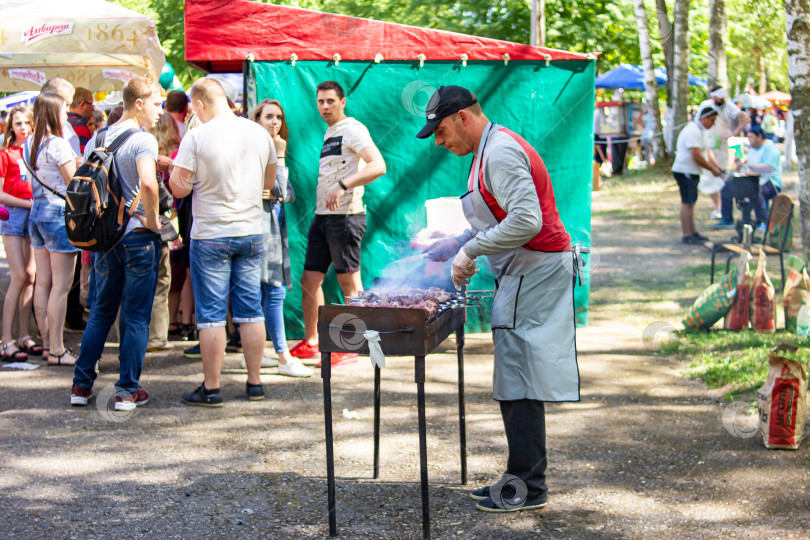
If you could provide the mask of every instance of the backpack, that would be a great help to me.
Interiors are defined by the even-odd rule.
[[[128,205],[124,199],[114,154],[130,136],[139,131],[135,129],[130,129],[119,135],[108,148],[104,148],[104,138],[108,132],[103,134],[100,141],[98,137],[104,130],[100,130],[96,136],[96,148],[76,171],[66,190],[65,224],[68,239],[73,246],[84,250],[97,252],[106,251],[115,246],[123,235],[140,199],[140,190],[136,195],[134,200]]]

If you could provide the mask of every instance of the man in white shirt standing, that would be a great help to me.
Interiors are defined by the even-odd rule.
[[[277,158],[271,136],[260,124],[235,116],[229,107],[222,86],[213,79],[203,78],[193,84],[190,95],[196,114],[204,124],[185,134],[176,157],[170,183],[173,196],[182,198],[192,193],[191,274],[204,375],[204,383],[193,391],[182,395],[182,401],[190,406],[221,407],[220,376],[226,344],[226,320],[229,297],[234,322],[240,324],[243,349],[248,373],[246,391],[249,400],[262,400],[266,396],[259,374],[265,341],[265,329],[260,287],[263,248],[262,223],[262,191],[274,188]]]
[[[701,103],[697,110],[702,110],[706,107],[713,106],[718,112],[717,120],[709,135],[709,145],[719,166],[725,170],[729,168],[728,158],[729,154],[728,138],[739,136],[750,121],[750,117],[732,102],[728,100],[728,94],[726,89],[715,85],[711,89],[709,98]],[[719,188],[714,188],[718,190],[710,193],[714,207],[711,218],[716,219],[721,218],[721,205]]]
[[[698,117],[688,123],[678,136],[676,148],[676,155],[672,168],[674,176],[679,187],[681,199],[680,218],[682,230],[682,244],[702,244],[710,239],[697,232],[694,219],[694,206],[698,197],[698,187],[701,171],[705,169],[715,176],[720,176],[723,172],[710,149],[707,136],[708,132],[715,123],[718,113],[714,106],[710,105],[699,110]]]
[[[311,358],[319,355],[317,328],[317,308],[324,303],[322,284],[328,269],[334,264],[339,284],[346,299],[355,297],[361,289],[360,266],[361,244],[366,226],[365,208],[362,201],[363,187],[386,173],[384,159],[372,140],[366,127],[358,121],[345,115],[346,98],[343,88],[336,81],[324,81],[317,86],[317,103],[320,114],[328,126],[321,153],[316,200],[316,214],[310,226],[302,283],[302,304],[305,323],[305,338],[289,351],[292,356],[300,358]],[[331,366],[356,362],[357,353],[332,353]]]

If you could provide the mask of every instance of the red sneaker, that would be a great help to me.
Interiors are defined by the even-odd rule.
[[[330,363],[332,367],[336,367],[344,365],[352,364],[357,362],[359,358],[359,353],[339,353],[331,353],[331,361]],[[317,367],[321,368],[321,362],[317,362]]]
[[[290,350],[290,355],[297,358],[316,358],[320,356],[320,352],[317,344],[313,345],[308,344],[306,340],[302,340],[297,344]]]
[[[87,389],[82,387],[78,385],[73,385],[71,393],[71,400],[70,402],[72,406],[86,406],[89,400],[92,396],[92,388]]]
[[[138,388],[135,393],[127,396],[116,396],[114,407],[116,411],[130,411],[136,408],[145,405],[149,402],[149,394],[141,388]]]

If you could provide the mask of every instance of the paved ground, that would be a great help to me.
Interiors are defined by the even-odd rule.
[[[652,355],[643,337],[655,320],[677,324],[684,305],[694,298],[691,291],[676,291],[664,298],[611,294],[616,279],[662,279],[684,267],[707,262],[709,252],[676,244],[674,181],[669,185],[613,187],[594,195],[595,209],[637,209],[647,217],[618,223],[608,212],[594,222],[594,243],[601,257],[594,279],[591,325],[577,332],[583,402],[548,406],[550,506],[544,511],[494,516],[475,511],[467,489],[493,481],[504,466],[505,443],[497,404],[491,400],[491,339],[483,334],[467,339],[466,369],[470,486],[459,485],[455,381],[457,374],[452,339],[427,360],[428,429],[433,537],[438,538],[810,538],[809,456],[806,444],[794,452],[767,451],[758,438],[737,438],[723,427],[721,400],[697,382],[679,377],[680,362]],[[321,379],[293,380],[267,370],[268,400],[248,403],[238,354],[228,356],[223,384],[225,407],[216,411],[182,406],[178,396],[201,382],[199,361],[183,359],[181,344],[169,354],[148,354],[142,381],[153,401],[127,418],[112,417],[103,405],[78,409],[68,406],[71,370],[43,365],[35,371],[0,372],[0,538],[103,538],[121,534],[137,538],[213,537],[320,538],[327,536],[326,496]],[[342,538],[418,538],[421,533],[415,397],[411,359],[390,359],[383,375],[381,479],[372,481],[372,370],[366,358],[359,363],[335,370],[333,381],[338,528]],[[116,380],[116,349],[106,348],[95,392],[108,392]],[[343,419],[342,409],[358,412],[359,419]]]

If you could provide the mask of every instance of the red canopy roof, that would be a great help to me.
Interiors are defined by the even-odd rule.
[[[208,72],[228,72],[241,71],[243,60],[252,53],[255,59],[270,61],[289,60],[293,53],[300,60],[331,60],[338,53],[341,60],[373,60],[380,53],[384,60],[418,60],[421,53],[428,60],[460,60],[463,53],[471,60],[502,60],[505,53],[512,60],[586,60],[587,55],[443,31],[244,0],[185,0],[185,53],[187,63]]]

